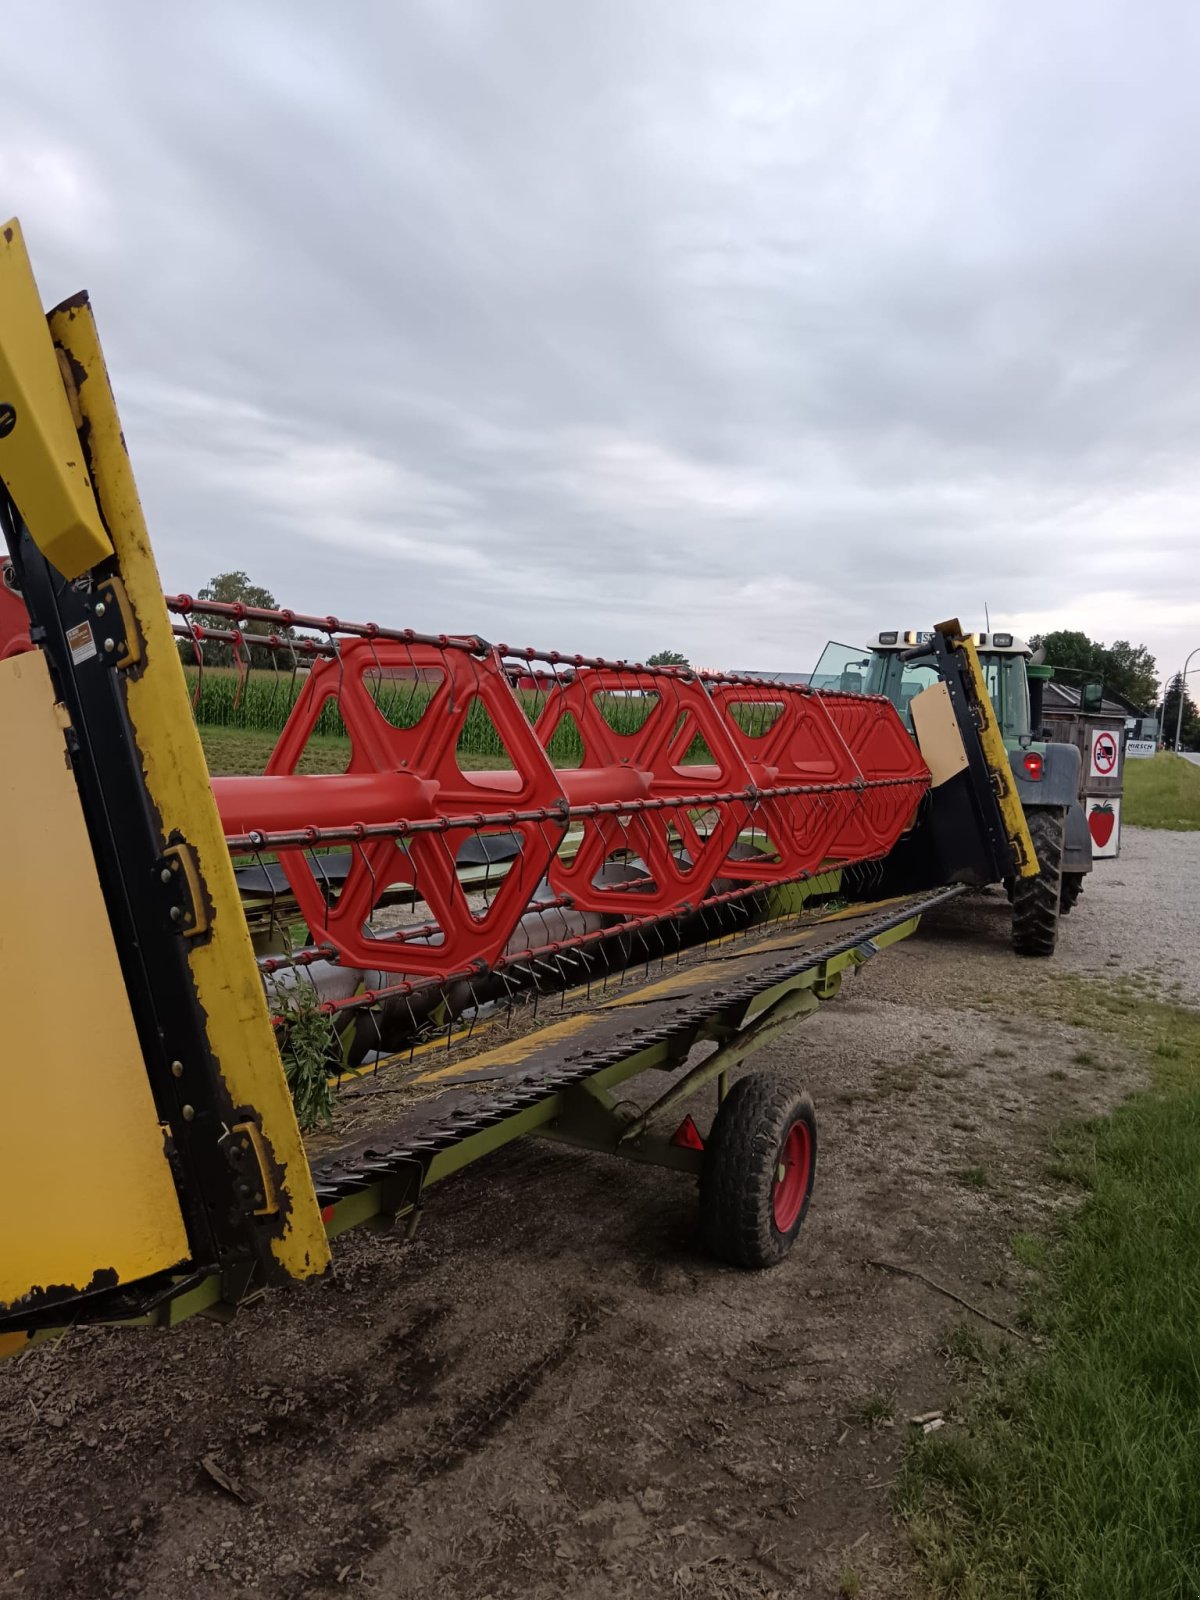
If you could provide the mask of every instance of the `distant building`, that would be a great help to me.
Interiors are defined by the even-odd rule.
[[[1099,705],[1088,708],[1091,713],[1122,718],[1127,736],[1134,739],[1157,739],[1159,728],[1157,715],[1145,711],[1114,690],[1106,687]],[[1047,717],[1070,717],[1080,712],[1082,694],[1081,686],[1055,678],[1046,682],[1044,694],[1044,712]]]

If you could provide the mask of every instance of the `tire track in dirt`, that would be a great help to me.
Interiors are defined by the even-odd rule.
[[[360,1568],[396,1533],[396,1507],[416,1492],[436,1483],[489,1444],[534,1398],[544,1382],[572,1356],[580,1340],[597,1328],[604,1313],[594,1302],[581,1302],[575,1307],[563,1332],[548,1348],[507,1377],[457,1405],[449,1415],[434,1422],[426,1442],[381,1454],[363,1450],[364,1437],[355,1438],[356,1452],[367,1457],[337,1488],[341,1499],[346,1506],[359,1505],[373,1482],[387,1481],[386,1495],[352,1514],[335,1546],[314,1566],[309,1566],[294,1586],[284,1591],[286,1600],[307,1600],[324,1592],[342,1592],[350,1568]],[[384,1431],[389,1418],[381,1418],[372,1436]]]

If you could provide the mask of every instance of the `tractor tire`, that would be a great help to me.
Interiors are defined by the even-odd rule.
[[[1084,881],[1085,875],[1081,873],[1064,873],[1062,877],[1062,885],[1060,911],[1061,916],[1067,916],[1078,901],[1084,890]]]
[[[737,1080],[721,1104],[708,1140],[700,1178],[700,1221],[707,1246],[717,1258],[733,1266],[758,1269],[777,1265],[789,1251],[806,1216],[815,1178],[817,1143],[815,1111],[811,1099],[792,1081],[775,1073],[757,1072]]]
[[[1063,883],[1062,862],[1066,816],[1061,812],[1048,809],[1035,809],[1026,814],[1039,865],[1037,876],[1017,879],[1014,889],[1012,923],[1012,945],[1018,955],[1043,958],[1053,955],[1057,940]]]

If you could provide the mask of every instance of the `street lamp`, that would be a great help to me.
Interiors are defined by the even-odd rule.
[[[1191,651],[1186,659],[1184,668],[1180,676],[1180,693],[1177,714],[1177,726],[1175,744],[1175,752],[1180,753],[1182,713],[1186,693],[1186,678],[1188,674],[1191,660],[1200,650],[1200,645]]]

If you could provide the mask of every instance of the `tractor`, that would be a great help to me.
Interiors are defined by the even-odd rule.
[[[1026,642],[1010,633],[997,631],[973,636],[980,668],[1000,726],[1017,794],[1024,811],[1040,869],[1034,877],[1006,877],[1003,882],[1012,905],[1012,943],[1017,954],[1042,957],[1054,954],[1059,916],[1069,914],[1081,895],[1085,877],[1092,869],[1091,839],[1080,798],[1081,756],[1076,746],[1041,738],[1044,683],[1054,674]],[[812,687],[883,695],[894,705],[915,738],[912,703],[923,690],[940,681],[941,670],[932,632],[893,630],[880,632],[866,649],[830,642],[810,679]]]

